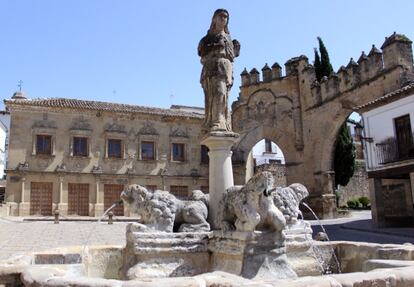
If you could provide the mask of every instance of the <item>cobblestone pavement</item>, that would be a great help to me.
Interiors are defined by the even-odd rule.
[[[0,260],[6,259],[13,255],[33,251],[39,251],[51,249],[58,247],[70,246],[99,245],[125,245],[125,234],[126,222],[116,222],[112,225],[102,222],[61,222],[59,225],[49,221],[37,222],[28,222],[0,219]]]

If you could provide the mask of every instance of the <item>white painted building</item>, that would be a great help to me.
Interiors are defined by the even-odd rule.
[[[5,174],[4,171],[6,168],[7,159],[8,141],[10,122],[10,116],[8,112],[4,111],[0,111],[0,180],[3,179]]]
[[[372,206],[371,210],[374,226],[383,227],[414,226],[414,127],[414,82],[357,108],[362,115],[363,129],[362,141],[364,145],[364,153],[370,188],[370,194]]]
[[[252,148],[253,157],[256,161],[256,165],[258,166],[264,164],[268,164],[274,162],[282,164],[285,164],[285,159],[282,150],[273,142],[269,140],[264,139],[260,141]]]
[[[367,170],[372,171],[389,168],[393,164],[401,165],[406,159],[408,164],[412,163],[409,159],[414,157],[413,135],[414,119],[414,93],[409,96],[400,99],[375,108],[367,112],[363,113],[364,137],[367,138],[364,142],[367,161]]]

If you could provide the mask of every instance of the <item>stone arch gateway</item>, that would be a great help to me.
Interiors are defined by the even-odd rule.
[[[259,139],[266,138],[278,143],[285,155],[287,183],[300,182],[305,184],[310,192],[309,203],[318,215],[327,218],[334,216],[336,210],[334,188],[333,156],[336,137],[340,126],[355,108],[397,90],[414,81],[412,43],[406,36],[395,33],[386,39],[380,50],[373,46],[367,56],[364,52],[356,63],[352,58],[346,67],[342,66],[337,72],[328,77],[324,77],[320,82],[316,81],[314,68],[305,56],[294,57],[285,63],[286,76],[282,76],[281,67],[276,62],[271,68],[266,65],[262,70],[262,80],[258,71],[254,68],[248,73],[246,69],[241,73],[242,84],[238,98],[232,105],[232,116],[233,130],[241,135],[233,147],[234,157],[234,176],[235,184],[244,184],[252,175],[252,161],[250,150]]]

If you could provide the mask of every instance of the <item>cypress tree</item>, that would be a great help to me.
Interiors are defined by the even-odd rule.
[[[314,63],[315,73],[317,81],[320,81],[322,77],[320,73],[321,71],[321,63],[319,54],[317,48],[314,48]]]
[[[319,44],[320,58],[321,58],[320,62],[321,62],[320,66],[320,70],[321,78],[324,76],[326,76],[328,77],[333,71],[332,65],[331,65],[329,57],[328,52],[321,38],[319,37],[317,37]]]
[[[334,159],[335,181],[336,186],[341,185],[346,186],[353,175],[355,166],[355,149],[352,137],[345,121],[342,125],[339,132],[336,142]]]
[[[336,140],[335,149],[334,160],[335,182],[336,186],[340,185],[345,186],[353,175],[355,167],[355,149],[352,138],[345,120],[340,129]],[[318,81],[320,81],[325,76],[329,76],[333,72],[333,68],[331,64],[327,50],[321,38],[317,37],[319,44],[319,54],[316,48],[315,51],[315,62],[314,60],[315,74]]]

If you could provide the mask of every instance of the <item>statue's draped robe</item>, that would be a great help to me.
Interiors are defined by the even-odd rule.
[[[234,50],[234,46],[229,34],[225,33],[213,35],[209,33],[201,39],[198,48],[198,53],[201,58],[201,62],[203,67],[200,80],[205,94],[205,118],[203,127],[209,130],[216,130],[231,131],[229,114],[228,109],[228,95],[233,82],[233,60],[235,56]]]

